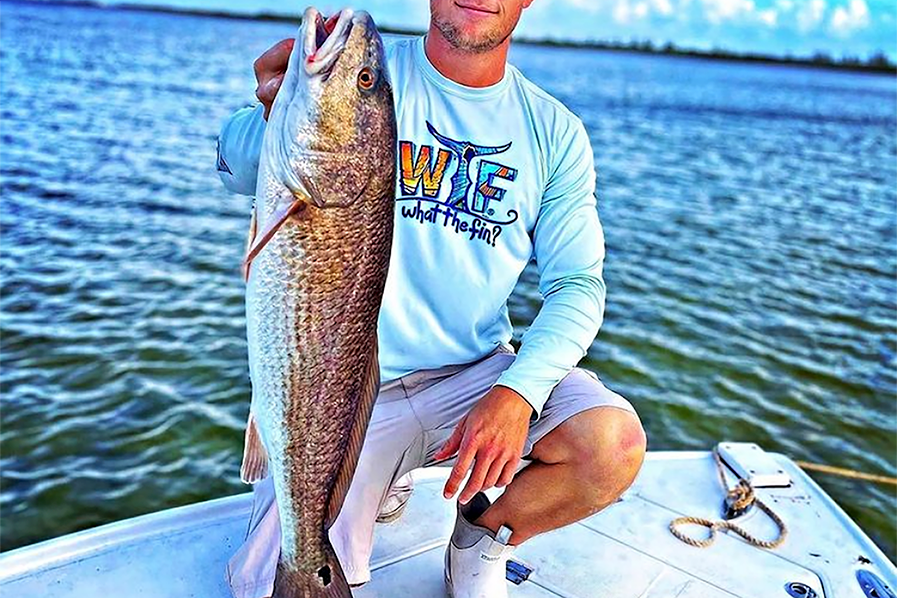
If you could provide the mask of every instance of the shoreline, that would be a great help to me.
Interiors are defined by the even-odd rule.
[[[630,53],[720,61],[805,67],[863,73],[897,75],[897,63],[891,62],[881,51],[876,55],[865,60],[849,57],[837,59],[820,52],[811,57],[779,56],[749,52],[742,53],[723,49],[701,50],[678,47],[672,42],[657,44],[647,41],[614,42],[606,41],[577,41],[540,38],[514,37],[513,43],[534,46]],[[216,10],[190,9],[137,3],[105,4],[92,0],[8,0],[13,3],[37,5],[68,6],[101,10],[160,13],[184,16],[297,24],[302,16],[266,12],[254,13],[236,13]],[[382,33],[398,35],[422,35],[425,31],[387,26],[379,27]]]

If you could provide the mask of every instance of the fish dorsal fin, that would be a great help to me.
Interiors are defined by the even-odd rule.
[[[325,529],[329,529],[335,520],[343,504],[354,474],[362,448],[372,410],[378,394],[380,385],[377,335],[374,335],[372,352],[362,385],[356,419],[350,431],[346,452],[328,501],[325,517]]]
[[[252,484],[262,480],[267,476],[268,464],[267,454],[264,446],[262,443],[254,417],[250,411],[246,427],[243,458],[240,473],[242,481],[247,484]]]

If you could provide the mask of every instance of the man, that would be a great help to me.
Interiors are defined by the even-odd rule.
[[[399,158],[394,236],[390,269],[378,326],[382,384],[353,482],[330,536],[350,584],[367,582],[374,525],[378,515],[395,518],[408,496],[407,475],[412,469],[455,460],[443,494],[448,500],[460,492],[454,532],[446,552],[445,575],[449,593],[456,598],[501,598],[507,595],[504,566],[513,547],[538,534],[562,527],[595,513],[617,499],[633,480],[644,458],[646,439],[637,415],[628,401],[605,387],[595,375],[575,367],[597,334],[604,312],[603,235],[596,208],[593,157],[588,137],[580,120],[506,62],[511,33],[531,0],[430,0],[431,20],[427,36],[392,42],[387,51],[396,104]],[[218,168],[228,189],[253,194],[264,123],[285,71],[293,40],[283,40],[255,61],[260,105],[237,112],[222,128]],[[255,486],[255,504],[247,540],[229,564],[229,580],[237,598],[270,596],[280,541],[280,528],[269,478]],[[508,343],[512,334],[506,303],[524,266],[533,257],[538,265],[543,306],[524,336],[517,356]],[[494,487],[506,488],[493,505],[482,491]],[[517,472],[522,456],[529,464]]]

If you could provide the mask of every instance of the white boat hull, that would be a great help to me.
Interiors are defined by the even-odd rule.
[[[718,519],[722,497],[714,461],[708,452],[651,452],[636,482],[618,503],[580,523],[535,538],[518,549],[514,559],[532,572],[518,585],[511,585],[510,596],[567,598],[722,597],[788,598],[787,584],[802,584],[821,597],[864,597],[856,573],[867,570],[892,589],[897,587],[897,569],[847,515],[805,474],[785,456],[773,456],[794,482],[787,488],[760,489],[757,494],[785,520],[791,532],[785,544],[774,550],[756,548],[733,534],[721,534],[713,545],[704,549],[688,546],[669,534],[668,523],[680,514]],[[244,539],[252,495],[244,494],[143,516],[55,539],[0,555],[0,594],[12,597],[69,598],[119,596],[227,598],[231,596],[225,580],[225,563]],[[442,555],[452,527],[453,505],[440,497],[447,469],[435,468],[415,472],[416,490],[403,517],[396,523],[377,527],[372,565],[373,581],[354,592],[356,597],[414,598],[443,596]],[[777,530],[764,514],[756,509],[740,519],[740,524],[761,538],[773,538]],[[689,528],[697,537],[707,532],[700,528]]]

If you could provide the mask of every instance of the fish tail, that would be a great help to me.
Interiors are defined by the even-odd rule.
[[[351,590],[340,565],[334,554],[327,561],[316,573],[309,573],[296,569],[289,568],[282,562],[278,562],[276,573],[272,598],[352,598]]]

